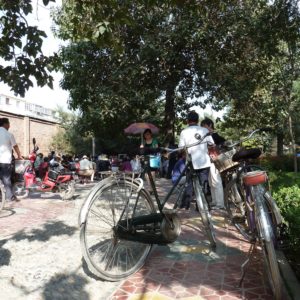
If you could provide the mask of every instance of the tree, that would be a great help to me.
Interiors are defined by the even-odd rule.
[[[46,36],[45,32],[40,30],[35,26],[29,26],[27,18],[32,12],[32,0],[25,1],[19,0],[0,0],[0,10],[1,14],[0,23],[1,32],[0,39],[0,56],[4,62],[0,67],[0,80],[9,85],[14,93],[24,96],[26,90],[33,86],[32,77],[35,78],[38,86],[42,86],[47,85],[52,88],[53,83],[53,79],[50,73],[53,67],[56,57],[48,57],[44,56],[41,49],[43,41]],[[50,1],[55,2],[55,0],[43,0],[44,5],[47,5]]]
[[[283,2],[279,1],[277,7],[274,8],[277,18],[277,22],[272,30],[276,33],[278,41],[272,59],[266,67],[268,76],[258,84],[252,94],[247,106],[235,100],[231,103],[232,107],[226,119],[226,126],[241,128],[252,126],[261,127],[262,125],[274,128],[274,132],[277,136],[277,151],[278,155],[283,155],[283,143],[284,139],[292,144],[294,159],[294,168],[297,172],[297,164],[294,126],[299,115],[299,109],[300,99],[297,95],[297,80],[299,80],[300,68],[300,36],[299,32],[300,24],[300,15],[297,1],[287,1]]]
[[[60,124],[60,128],[58,132],[53,136],[51,144],[51,148],[58,153],[74,155],[75,154],[80,155],[87,154],[91,153],[92,145],[92,134],[88,132],[82,132],[80,124],[81,124],[81,117],[74,113],[70,113],[65,111],[60,107],[56,110],[58,118]]]
[[[65,77],[62,86],[71,90],[71,105],[87,113],[92,105],[97,103],[103,117],[107,114],[107,108],[129,109],[129,113],[126,117],[132,116],[137,112],[130,110],[137,104],[136,95],[139,99],[138,107],[153,108],[159,100],[164,106],[163,122],[165,134],[173,135],[176,116],[193,104],[204,105],[210,101],[217,110],[235,101],[240,108],[246,106],[264,86],[272,77],[270,66],[279,55],[282,40],[295,41],[298,37],[290,27],[293,17],[294,1],[276,1],[272,4],[267,0],[221,1],[188,1],[183,4],[179,1],[146,1],[141,3],[137,1],[126,2],[112,1],[84,1],[84,5],[73,0],[68,0],[57,15],[56,20],[60,27],[59,36],[72,41],[71,46],[63,51],[62,60]],[[91,74],[83,89],[82,84],[75,80],[77,74]],[[86,59],[94,58],[94,64],[87,64]],[[204,95],[208,97],[205,102],[197,101]],[[286,37],[283,32],[291,32]],[[67,60],[65,53],[69,50]]]

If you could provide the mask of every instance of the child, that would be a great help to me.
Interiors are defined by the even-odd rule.
[[[183,176],[180,181],[178,185],[186,184],[185,190],[182,202],[180,205],[180,208],[185,208],[187,211],[190,207],[190,205],[192,197],[192,186],[191,182],[186,182],[186,176]],[[174,185],[184,170],[185,166],[185,152],[183,152],[179,154],[179,158],[174,167],[172,173],[172,182]]]

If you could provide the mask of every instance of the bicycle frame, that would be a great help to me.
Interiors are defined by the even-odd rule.
[[[161,201],[158,195],[155,183],[152,176],[148,157],[145,158],[144,163],[144,170],[142,175],[148,174],[150,183],[159,212],[149,214],[140,216],[135,216],[135,209],[139,200],[139,193],[136,198],[132,216],[132,218],[125,220],[119,221],[116,227],[116,233],[118,237],[127,240],[149,243],[162,244],[170,243],[171,241],[165,239],[163,235],[156,234],[155,230],[160,231],[161,229],[160,224],[165,220],[169,224],[170,228],[174,228],[172,222],[172,218],[178,218],[173,209],[169,210],[164,210],[164,208],[174,191],[187,171],[187,180],[189,180],[191,175],[192,181],[199,180],[197,175],[194,171],[190,156],[188,154],[185,167],[183,171],[163,200]],[[153,233],[145,232],[145,230],[150,228],[154,229]],[[174,206],[175,207],[179,199],[178,197]],[[125,212],[125,209],[120,218],[121,219]],[[144,230],[143,232],[137,232],[137,230]]]
[[[155,183],[152,176],[150,167],[148,159],[145,159],[144,164],[144,169],[143,174],[147,174],[149,176],[150,184],[153,190],[155,198],[156,203],[159,210],[159,212],[154,214],[145,215],[136,217],[134,216],[137,203],[139,199],[139,195],[137,196],[135,206],[134,205],[133,217],[126,221],[132,226],[142,225],[146,225],[153,224],[154,222],[158,222],[162,220],[166,212],[163,211],[163,209],[166,204],[170,198],[172,194],[178,185],[186,170],[190,167],[191,167],[191,163],[189,161],[186,165],[183,171],[170,190],[163,200],[161,201],[158,195]],[[122,221],[118,224],[121,225],[118,227],[123,227]]]

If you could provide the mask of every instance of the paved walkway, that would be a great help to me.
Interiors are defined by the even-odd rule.
[[[264,276],[261,255],[257,251],[257,261],[251,267],[241,288],[237,287],[241,272],[240,266],[245,259],[250,245],[241,237],[233,227],[228,225],[224,213],[214,213],[213,217],[217,235],[217,248],[215,252],[211,250],[202,226],[200,216],[193,210],[179,212],[182,223],[182,233],[177,241],[166,246],[155,246],[145,266],[137,273],[123,281],[115,283],[102,281],[94,277],[82,264],[82,256],[79,242],[78,213],[84,198],[93,185],[79,186],[76,200],[68,202],[61,201],[55,194],[38,194],[29,199],[23,201],[14,208],[0,212],[0,299],[59,300],[74,299],[78,300],[127,299],[212,299],[273,299]],[[171,183],[163,178],[159,183],[159,193],[163,195]]]
[[[0,300],[7,300],[91,300],[108,299],[119,283],[104,282],[92,276],[87,269],[82,267],[82,257],[79,237],[78,214],[84,198],[93,185],[78,185],[75,201],[62,201],[58,195],[49,193],[41,194],[34,194],[28,199],[24,199],[13,208],[0,212]]]
[[[217,247],[216,251],[211,250],[199,215],[193,208],[189,211],[180,211],[179,214],[182,221],[182,231],[178,240],[172,244],[165,246],[157,246],[149,257],[145,266],[137,273],[125,280],[114,293],[110,299],[115,300],[119,299],[140,300],[160,300],[183,299],[188,300],[199,299],[216,300],[251,299],[273,299],[272,295],[263,271],[263,263],[259,249],[255,256],[255,261],[249,269],[241,287],[237,287],[241,274],[241,264],[246,260],[250,245],[243,238],[234,227],[228,224],[225,212],[213,212],[213,221],[216,229]],[[170,186],[163,180],[165,184],[160,186],[159,190],[160,194],[164,193],[164,188]]]

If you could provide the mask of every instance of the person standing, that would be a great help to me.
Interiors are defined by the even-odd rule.
[[[193,167],[196,172],[198,176],[205,195],[209,194],[208,193],[208,179],[211,162],[208,153],[208,144],[213,145],[214,142],[211,136],[207,136],[201,143],[188,149],[188,152],[191,156]],[[205,128],[198,125],[199,119],[199,115],[194,111],[189,112],[187,117],[188,127],[182,130],[179,141],[179,147],[183,147],[197,142],[195,135],[198,134],[202,137],[209,133],[208,129]]]
[[[220,208],[224,208],[224,194],[223,190],[222,179],[219,172],[214,163],[211,163],[209,177],[209,184],[211,189],[212,205],[213,206],[220,209]],[[226,140],[217,133],[213,132],[214,130],[214,123],[211,119],[207,118],[203,119],[200,125],[207,129],[212,133],[212,137],[216,146],[220,148],[225,141]]]
[[[148,128],[144,130],[143,136],[144,144],[140,146],[142,147],[140,148],[158,148],[159,146],[159,144],[156,138],[153,137],[151,129]],[[156,171],[158,171],[160,167],[160,156],[150,156],[150,164],[151,174],[154,182],[155,182],[156,176]],[[146,175],[146,179],[150,187],[150,190],[149,190],[151,194],[153,193],[152,188],[150,183],[150,179]]]
[[[9,201],[21,201],[17,197],[13,195],[11,179],[12,171],[12,155],[13,149],[17,155],[17,159],[22,159],[21,153],[13,135],[8,131],[10,127],[10,123],[8,118],[0,118],[0,178],[5,186],[6,192],[6,199]]]
[[[92,180],[94,176],[94,171],[92,163],[85,154],[83,156],[79,163],[80,163],[80,166],[79,175],[83,177],[83,182],[85,185],[87,181],[87,177],[90,177],[92,182]]]

